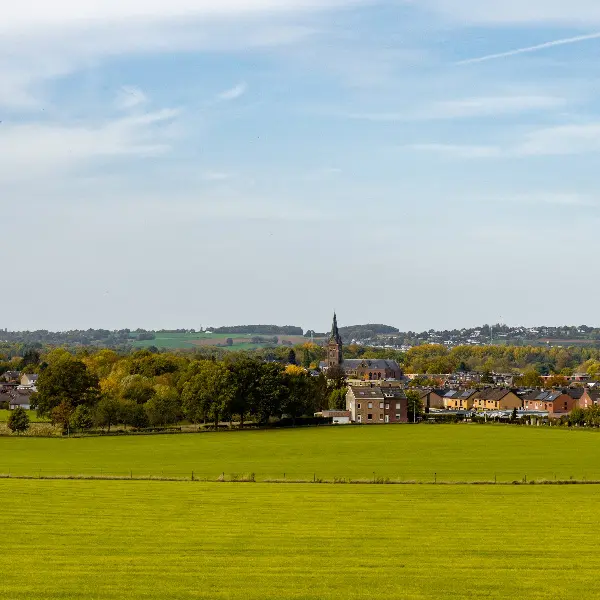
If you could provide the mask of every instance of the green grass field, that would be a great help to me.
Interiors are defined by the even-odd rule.
[[[571,429],[463,424],[459,425],[430,425],[350,426],[172,435],[72,439],[0,437],[0,473],[42,475],[116,475],[190,477],[193,470],[197,478],[216,478],[220,475],[255,473],[258,480],[281,478],[312,480],[314,476],[324,479],[342,478],[365,479],[384,477],[401,480],[436,481],[502,481],[554,479],[600,480],[600,431]]]
[[[0,485],[2,551],[0,555],[0,597],[14,600],[79,599],[106,600],[135,599],[312,600],[382,599],[407,600],[479,598],[561,600],[600,598],[600,558],[597,541],[599,499],[597,486],[336,486],[170,482],[146,482],[1,480]]]
[[[31,423],[44,423],[49,422],[49,419],[44,417],[38,417],[36,410],[27,411]],[[7,422],[10,414],[13,411],[7,410],[0,410],[0,422]]]

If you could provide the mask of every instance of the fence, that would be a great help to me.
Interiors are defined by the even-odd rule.
[[[476,473],[422,472],[410,472],[399,475],[381,473],[334,475],[327,473],[299,471],[260,473],[247,470],[212,472],[192,470],[187,471],[177,470],[117,469],[67,467],[61,470],[27,467],[2,467],[0,471],[0,479],[47,479],[112,480],[197,481],[227,483],[293,483],[403,485],[485,485],[578,484],[600,484],[600,473],[530,472],[507,471],[492,473],[486,476],[481,472]]]

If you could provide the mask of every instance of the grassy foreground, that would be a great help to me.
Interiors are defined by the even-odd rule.
[[[216,479],[220,475],[255,473],[257,480],[274,479],[304,479],[323,478],[370,479],[375,477],[432,482],[435,476],[438,481],[511,481],[553,479],[600,480],[600,433],[596,431],[538,427],[466,425],[345,426],[283,430],[228,432],[176,435],[67,439],[0,437],[0,474],[25,475],[93,475],[191,477]]]
[[[16,600],[67,599],[117,600],[123,598],[166,599],[202,598],[235,600],[290,599],[298,600],[494,598],[543,599],[600,598],[600,558],[597,548],[599,498],[597,486],[442,487],[424,486],[337,486],[245,484],[4,480],[0,482],[0,502],[10,510],[1,511],[0,597]]]

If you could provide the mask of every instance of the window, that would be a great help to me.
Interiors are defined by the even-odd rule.
[[[361,403],[357,403],[357,409],[361,409]]]
[[[390,405],[388,404],[390,403],[386,403],[385,405],[385,409],[388,410]]]
[[[368,420],[373,420],[373,416],[372,414],[368,414],[367,416]]]
[[[380,402],[380,409],[383,409],[384,407],[384,403],[382,402]]]
[[[357,418],[357,422],[361,423],[360,422],[362,421],[362,419],[361,415],[358,415]]]
[[[384,420],[384,415],[382,414],[379,415],[379,419],[380,421]]]
[[[401,420],[401,416],[400,414],[396,414],[396,420],[399,421]]]
[[[400,403],[396,403],[396,410],[400,410],[401,406],[401,404]]]
[[[373,408],[373,403],[371,402],[368,403],[368,408],[371,409]]]

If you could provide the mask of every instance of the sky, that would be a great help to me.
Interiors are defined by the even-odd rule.
[[[4,266],[0,326],[11,329],[166,328],[268,323],[326,330],[336,309],[340,324],[385,323],[407,330],[457,328],[498,321],[512,325],[599,324],[600,197],[597,171],[600,158],[600,3],[594,0],[200,0],[28,0],[3,6],[0,24],[0,201]]]

